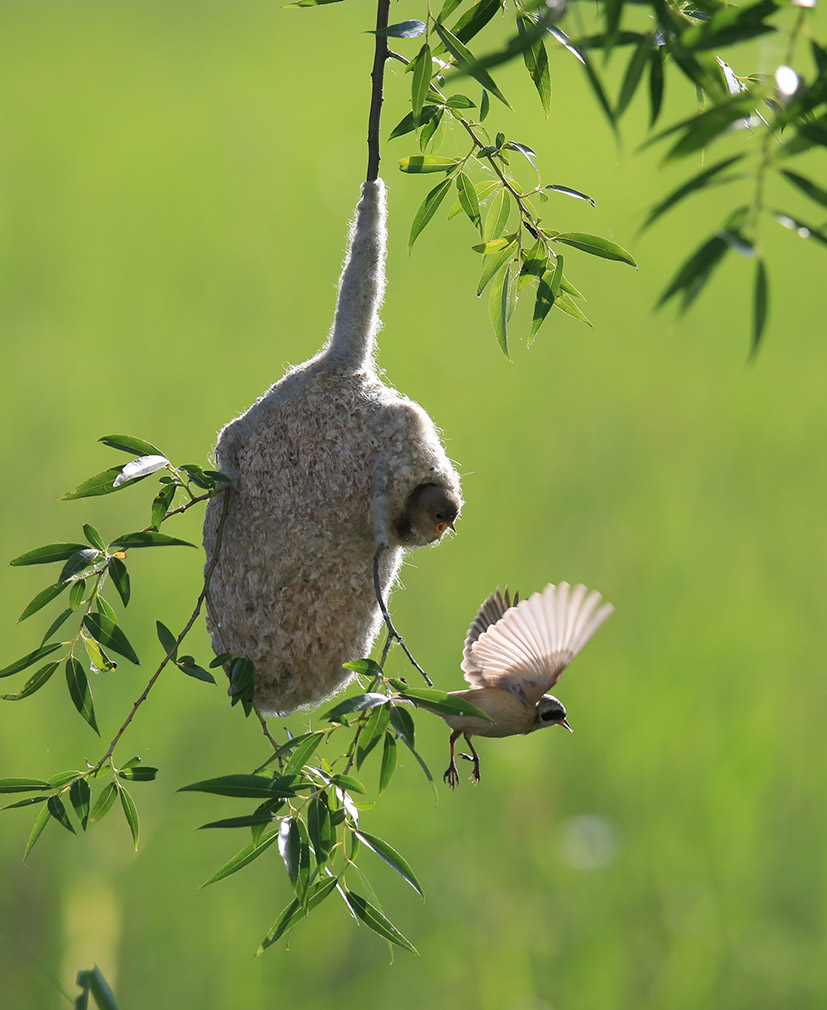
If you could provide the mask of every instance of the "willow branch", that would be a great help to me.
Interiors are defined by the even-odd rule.
[[[388,25],[390,6],[390,0],[378,0],[377,10],[374,60],[371,76],[372,82],[368,132],[368,144],[369,154],[366,181],[371,182],[376,180],[379,174],[380,152],[380,123],[383,98],[383,84],[385,63],[389,56],[387,37],[384,32]]]

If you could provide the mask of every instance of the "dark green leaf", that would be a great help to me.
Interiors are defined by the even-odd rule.
[[[483,87],[480,106],[480,122],[482,122],[486,119],[490,109],[490,100],[487,91]]]
[[[69,596],[69,606],[72,611],[76,611],[83,601],[85,590],[85,580],[79,580],[72,585]]]
[[[146,531],[144,532],[136,532],[122,535],[108,546],[111,552],[122,550],[161,546],[171,546],[175,545],[195,547],[192,543],[155,531]]]
[[[51,814],[48,805],[42,807],[35,821],[25,849],[23,858],[25,862],[48,822],[51,818]]]
[[[415,241],[418,236],[430,221],[443,200],[451,185],[451,179],[449,178],[441,182],[428,193],[418,210],[413,220],[409,237],[408,248],[410,252]]]
[[[18,777],[0,779],[0,794],[32,791],[49,789],[51,787],[49,782],[41,779]]]
[[[401,159],[399,165],[401,171],[411,174],[417,174],[439,172],[452,172],[461,162],[457,159],[428,155],[417,155]]]
[[[136,767],[124,767],[118,773],[119,778],[126,781],[153,781],[157,776],[158,768],[150,766],[138,766]]]
[[[379,935],[393,943],[398,945],[418,956],[418,952],[411,942],[374,906],[360,895],[352,891],[342,891],[344,898],[353,913],[371,929]]]
[[[356,766],[359,770],[368,755],[383,736],[389,720],[389,706],[385,705],[373,709],[364,724],[359,739],[357,749]]]
[[[304,906],[299,899],[294,899],[282,912],[262,942],[258,950],[257,955],[261,953],[276,942],[295,922],[317,906],[334,891],[338,882],[337,877],[329,877],[313,884],[307,891]]]
[[[47,810],[50,815],[67,830],[73,834],[77,834],[69,818],[68,814],[61,798],[57,795],[51,795],[47,801]]]
[[[89,816],[91,791],[87,779],[80,777],[73,781],[69,794],[72,805],[83,830],[85,831],[87,827]]]
[[[396,766],[397,758],[397,745],[396,740],[392,732],[386,732],[384,740],[381,766],[379,780],[379,793],[381,794],[388,785],[391,780]],[[392,716],[394,709],[391,709],[391,716]]]
[[[99,533],[94,527],[89,524],[83,524],[83,530],[84,534],[91,545],[101,551],[105,551],[105,544]]]
[[[481,231],[481,216],[479,204],[475,188],[471,182],[465,174],[461,172],[456,176],[460,205],[474,226]]]
[[[462,42],[466,43],[470,41],[492,20],[494,16],[502,10],[501,0],[479,0],[460,17],[452,29],[454,36]],[[440,17],[439,21],[444,25],[444,18]],[[443,51],[444,46],[438,50]]]
[[[344,663],[342,667],[351,670],[360,675],[372,678],[383,677],[382,667],[377,663],[370,659],[360,659]]]
[[[127,606],[131,595],[130,578],[125,564],[121,559],[114,557],[110,557],[108,561],[108,568],[109,574],[121,599],[124,606]]]
[[[125,435],[108,435],[99,439],[100,442],[108,446],[131,454],[136,456],[155,455],[162,455],[161,450],[145,440],[133,436]]]
[[[414,38],[423,35],[427,30],[427,25],[423,22],[419,20],[409,20],[395,24],[390,25],[385,28],[371,31],[367,33],[396,38]]]
[[[102,614],[88,613],[83,620],[83,624],[95,640],[119,654],[123,656],[136,665],[139,665],[139,660],[137,655],[120,627],[108,617]]]
[[[823,207],[827,208],[827,190],[811,180],[797,173],[782,168],[781,172],[788,180],[802,192]]]
[[[650,103],[650,117],[649,124],[650,128],[654,125],[658,118],[662,109],[664,88],[663,47],[655,47],[650,50],[649,58],[650,62],[649,91]]]
[[[256,841],[252,841],[238,852],[208,879],[200,887],[206,887],[234,874],[259,858],[279,837],[279,832],[275,830],[272,834],[268,834]]]
[[[285,771],[288,775],[300,771],[308,762],[317,749],[325,736],[325,732],[317,731],[305,735],[300,744],[294,748],[290,757],[285,764]]]
[[[420,896],[424,898],[422,889],[412,869],[402,855],[388,843],[377,836],[357,829],[355,833],[360,839],[365,844],[412,886]]]
[[[97,725],[92,695],[86,674],[80,662],[71,655],[66,661],[65,669],[66,679],[71,699],[81,716],[99,736],[99,730]]]
[[[44,607],[67,588],[68,583],[63,582],[59,582],[55,584],[47,587],[36,595],[24,610],[18,619],[18,624]]]
[[[551,85],[548,58],[543,38],[537,40],[522,52],[523,60],[540,98],[546,117],[549,113],[551,101]],[[519,31],[523,32],[525,21],[521,17],[517,22]]]
[[[129,792],[123,786],[117,786],[122,808],[131,833],[135,849],[137,850],[139,839],[139,822],[137,809],[133,800]]]
[[[493,277],[499,274],[505,264],[514,259],[517,253],[517,242],[514,240],[509,242],[501,249],[497,252],[490,255],[486,261],[477,288],[477,296],[481,295],[483,291]]]
[[[652,46],[652,39],[645,35],[637,45],[629,61],[620,92],[615,115],[619,118],[628,106],[640,82],[645,66],[648,61]]]
[[[294,788],[278,784],[273,778],[259,775],[242,773],[228,775],[201,781],[182,787],[177,791],[191,791],[209,793],[234,797],[255,797],[266,798],[295,796]]]
[[[455,695],[429,688],[407,688],[403,696],[413,702],[417,706],[441,714],[447,714],[457,716],[469,716],[479,718],[486,722],[493,721],[487,714],[466,700],[460,698]]]
[[[11,701],[17,701],[22,700],[36,693],[51,677],[59,665],[59,662],[50,662],[42,667],[31,676],[26,682],[23,688],[18,693],[0,695],[0,700]]]
[[[46,802],[47,798],[46,796],[29,796],[11,803],[0,806],[0,810],[5,810],[18,808],[22,808]]]
[[[151,524],[156,531],[163,522],[177,489],[176,484],[168,484],[162,488],[152,503],[151,514]]]
[[[341,717],[350,714],[372,708],[378,705],[384,705],[388,703],[389,699],[387,695],[379,693],[369,692],[350,697],[339,703],[322,715],[328,721],[341,721]]]
[[[685,310],[697,296],[723,257],[729,247],[726,241],[718,235],[714,235],[693,252],[680,268],[673,279],[659,299],[656,305],[657,309],[679,292],[684,291],[682,310]]]
[[[217,656],[209,663],[210,669],[216,668],[222,666],[233,658],[232,653],[223,653]]]
[[[310,880],[310,869],[311,865],[310,850],[310,841],[307,829],[303,821],[299,818],[296,822],[298,827],[300,838],[298,868],[298,874],[295,886],[297,897],[304,902]]]
[[[100,552],[92,548],[85,548],[73,555],[65,562],[59,577],[59,581],[74,581],[86,578],[96,574],[102,569],[99,563],[103,558]]]
[[[256,827],[271,824],[273,820],[273,813],[263,813],[227,818],[205,824],[200,826],[199,830],[205,829],[226,828]]]
[[[77,997],[75,1003],[75,1010],[86,1010],[87,1003],[80,1001],[90,993],[94,996],[98,1010],[119,1010],[113,992],[97,965],[92,969],[78,972],[77,984],[84,989],[84,993]]]
[[[294,1],[283,5],[284,8],[302,8],[318,6],[341,2],[343,0],[292,0]]]
[[[429,89],[432,71],[431,51],[429,45],[425,43],[411,64],[412,84],[411,98],[414,123],[419,126],[421,120],[421,114]]]
[[[330,783],[337,788],[351,792],[365,794],[367,791],[364,785],[358,780],[349,775],[341,774],[335,774],[330,777]],[[387,708],[380,710],[387,713]]]
[[[554,307],[591,327],[591,323],[585,314],[566,292],[561,292],[554,302]]]
[[[330,823],[330,814],[325,793],[318,793],[311,799],[307,809],[307,828],[318,866],[321,866],[326,860],[330,850],[335,841],[335,834]]]
[[[590,85],[614,132],[617,133],[617,127],[616,116],[608,99],[602,84],[591,63],[584,54],[576,50],[571,50],[575,53],[582,63]],[[572,48],[567,45],[566,48]]]
[[[563,243],[596,256],[626,263],[636,268],[637,264],[628,252],[618,245],[598,236],[582,233],[564,233],[556,236],[554,241]]]
[[[510,267],[506,266],[496,276],[495,282],[492,286],[489,296],[489,316],[498,342],[503,353],[509,360],[507,328],[508,316],[508,298],[510,279]]]
[[[175,660],[177,652],[177,640],[175,635],[160,621],[156,621],[156,633],[163,650],[166,655]]]
[[[400,738],[412,748],[415,744],[415,725],[412,717],[405,707],[398,704],[392,704],[390,712],[390,721]]]
[[[44,645],[72,615],[73,611],[69,608],[67,608],[56,617],[43,636],[42,641]]]
[[[723,171],[734,163],[742,159],[744,155],[735,155],[706,169],[676,189],[650,211],[643,225],[641,230],[647,228],[664,213],[670,209],[687,196],[707,186]]]
[[[458,68],[466,72],[476,79],[488,92],[492,93],[509,108],[511,107],[507,100],[488,72],[480,66],[476,58],[454,34],[437,21],[434,26],[444,46],[456,60]]]
[[[11,676],[27,668],[35,663],[42,658],[50,654],[61,647],[61,643],[54,643],[42,646],[6,667],[0,670],[0,678]]]
[[[59,496],[57,500],[73,500],[82,498],[106,495],[120,490],[145,478],[148,474],[141,475],[116,485],[115,482],[121,474],[123,467],[115,466],[99,473],[82,482],[76,488]]]
[[[755,355],[759,348],[765,328],[768,305],[768,285],[766,271],[763,261],[759,258],[756,262],[756,268],[753,299],[753,325],[751,354]]]
[[[43,546],[25,553],[14,559],[9,564],[13,566],[20,566],[49,563],[68,559],[80,551],[86,550],[86,545],[74,543],[56,543]]]
[[[546,271],[539,281],[534,305],[532,323],[530,331],[530,339],[534,338],[553,305],[557,296],[554,290],[554,282],[558,271],[562,271],[563,256],[558,256],[554,270]]]
[[[109,782],[101,792],[94,806],[90,815],[90,819],[92,822],[101,820],[106,815],[113,805],[118,794],[118,790],[114,782]]]
[[[94,602],[99,613],[107,617],[115,623],[117,623],[117,615],[114,610],[102,596],[97,596]]]
[[[54,789],[61,789],[72,782],[80,773],[75,770],[69,770],[51,775],[48,780],[50,787]]]
[[[212,674],[201,666],[193,662],[187,662],[183,659],[178,662],[178,668],[186,675],[200,681],[213,684],[217,683]]]

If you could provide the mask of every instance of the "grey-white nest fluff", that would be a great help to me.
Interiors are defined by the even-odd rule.
[[[339,286],[334,323],[327,344],[314,358],[293,368],[242,415],[223,427],[215,450],[216,466],[232,480],[219,558],[214,569],[207,599],[207,624],[216,653],[230,652],[254,662],[256,707],[263,714],[284,714],[319,702],[345,685],[352,675],[341,664],[368,655],[382,622],[373,582],[374,557],[380,548],[379,580],[385,600],[397,576],[405,549],[436,541],[462,505],[458,474],[446,455],[434,423],[422,408],[381,380],[374,359],[384,287],[387,231],[385,185],[378,180],[363,184]],[[210,564],[224,504],[222,494],[208,502],[203,541]],[[447,504],[447,523],[437,508]],[[428,504],[434,494],[439,505]]]

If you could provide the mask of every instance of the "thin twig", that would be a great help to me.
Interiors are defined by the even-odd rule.
[[[384,65],[389,55],[387,36],[383,33],[388,25],[390,6],[390,0],[378,0],[377,11],[374,61],[371,76],[372,81],[368,133],[368,142],[369,154],[366,181],[371,182],[378,178],[380,159],[380,124],[383,93]]]
[[[388,632],[388,637],[383,654],[382,666],[388,652],[390,640],[395,639],[400,645],[413,666],[420,672],[429,686],[433,686],[433,682],[425,671],[417,662],[396,629],[392,621],[383,597],[379,574],[379,563],[382,551],[381,547],[375,553],[373,571],[375,592]]]

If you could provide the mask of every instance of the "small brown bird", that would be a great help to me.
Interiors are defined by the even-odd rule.
[[[561,726],[571,731],[564,705],[555,697],[546,693],[558,680],[563,671],[615,608],[607,603],[597,609],[602,596],[580,584],[571,589],[568,583],[562,582],[557,586],[550,584],[543,590],[520,602],[516,592],[512,604],[507,588],[503,596],[498,588],[482,605],[466,637],[461,667],[472,688],[451,693],[471,703],[490,717],[491,722],[472,716],[442,715],[452,730],[450,738],[450,763],[443,780],[453,789],[459,781],[454,752],[456,741],[463,735],[472,755],[459,755],[473,762],[471,780],[476,784],[480,779],[480,760],[471,740],[472,736],[501,737],[530,733],[545,726]]]
[[[406,546],[409,542],[417,545],[430,543],[439,539],[447,529],[455,530],[454,523],[459,513],[461,503],[459,497],[453,489],[441,485],[428,483],[419,485],[409,495],[402,514],[395,524],[396,532],[402,544]]]

